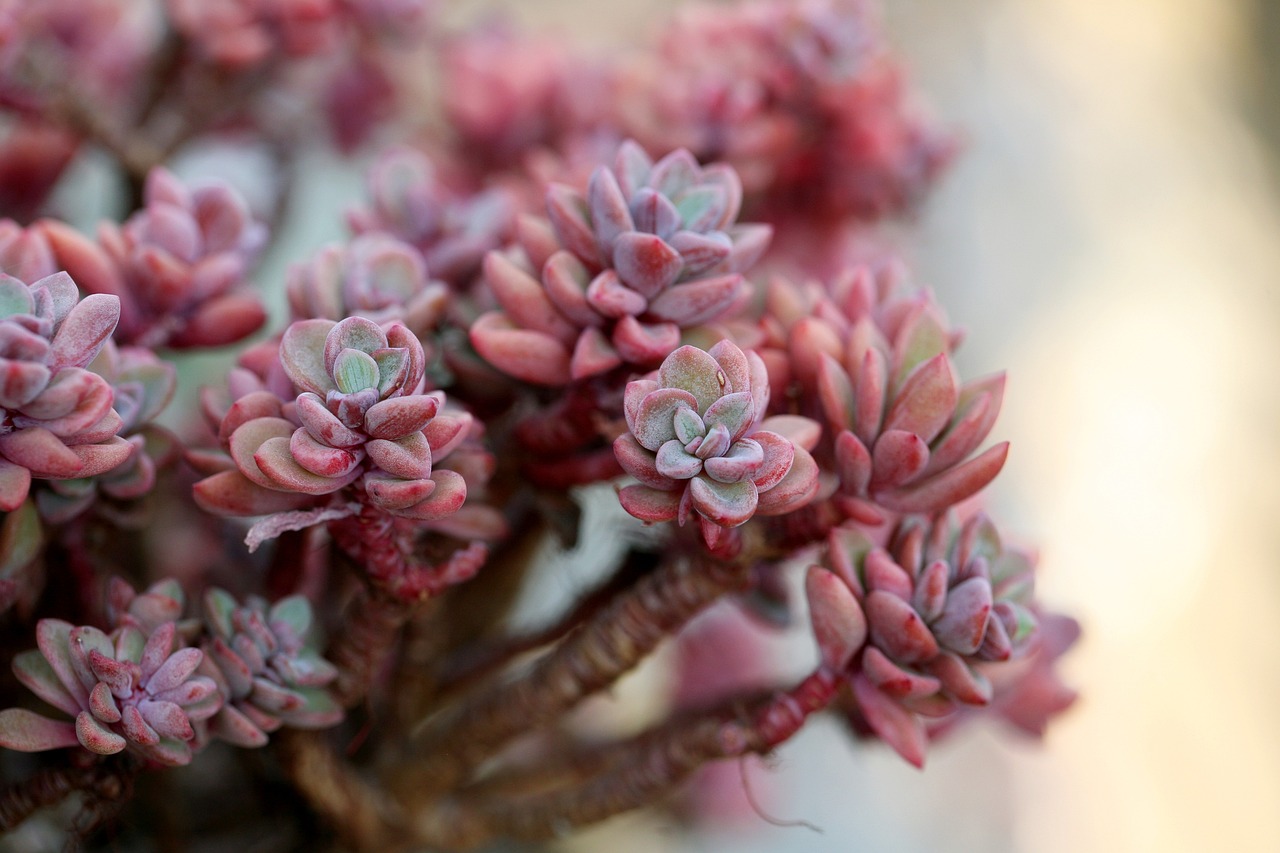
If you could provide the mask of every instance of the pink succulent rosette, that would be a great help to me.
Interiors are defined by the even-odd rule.
[[[174,621],[165,622],[149,631],[133,620],[107,634],[91,626],[76,627],[59,619],[41,619],[37,626],[38,649],[18,654],[12,663],[19,681],[51,705],[75,718],[74,723],[57,721],[23,709],[0,710],[0,746],[28,752],[80,745],[94,753],[108,755],[128,750],[158,764],[174,766],[190,763],[196,731],[192,724],[215,715],[224,700],[213,680],[195,673],[204,655],[199,649],[182,647]]]
[[[132,446],[118,436],[123,426],[122,418],[113,407],[114,397],[110,384],[100,376],[86,369],[109,339],[119,317],[119,301],[112,295],[91,295],[81,300],[75,284],[66,273],[56,273],[29,285],[9,276],[0,276],[0,510],[13,511],[26,499],[33,479],[69,479],[95,476],[116,468],[134,451]]]
[[[350,316],[359,316],[378,322],[400,321],[420,337],[433,328],[450,303],[450,293],[445,283],[430,280],[421,255],[414,247],[386,234],[374,232],[357,237],[345,246],[330,246],[323,249],[310,261],[291,265],[285,286],[293,319],[317,318],[338,321]]]
[[[766,225],[734,225],[741,201],[741,187],[735,172],[723,164],[701,167],[688,151],[677,151],[654,163],[637,144],[628,142],[620,148],[614,168],[599,167],[592,176],[585,197],[567,186],[553,185],[546,195],[550,229],[525,219],[520,240],[526,256],[522,262],[494,252],[485,259],[486,280],[503,310],[482,315],[471,328],[471,342],[484,358],[508,375],[536,384],[559,385],[601,374],[624,364],[648,366],[658,362],[679,345],[682,330],[722,318],[740,308],[750,292],[742,274],[766,248],[771,231]]]
[[[385,329],[367,318],[353,317],[337,322],[321,319],[297,321],[286,330],[279,347],[279,360],[296,396],[284,399],[271,390],[255,390],[239,398],[222,416],[218,434],[229,452],[226,468],[195,485],[196,500],[209,511],[225,515],[261,515],[318,506],[350,486],[349,497],[403,518],[434,520],[456,513],[466,499],[467,485],[461,473],[434,466],[467,438],[473,418],[466,413],[443,413],[444,394],[424,391],[424,352],[417,338],[401,323],[388,323]]]
[[[266,226],[253,219],[244,199],[228,186],[216,183],[189,189],[164,168],[153,169],[147,177],[144,206],[121,227],[109,221],[100,225],[97,244],[60,222],[49,220],[39,223],[57,258],[88,292],[116,294],[121,300],[120,327],[116,337],[119,343],[158,348],[215,347],[237,342],[258,330],[267,318],[259,297],[247,290],[245,277],[267,238]]]
[[[407,147],[387,149],[374,163],[367,175],[371,205],[351,210],[347,217],[349,226],[358,234],[384,232],[418,249],[431,274],[457,287],[467,286],[479,268],[485,253],[500,247],[509,238],[514,226],[515,199],[503,189],[493,189],[467,194],[447,185],[425,154]]]
[[[309,602],[300,595],[288,596],[269,606],[262,598],[250,597],[242,606],[228,592],[214,587],[204,595],[204,619],[209,634],[203,645],[205,658],[200,671],[214,680],[226,699],[218,714],[208,722],[211,734],[240,747],[259,747],[268,743],[268,734],[282,727],[309,729],[327,728],[341,722],[343,711],[326,688],[337,678],[337,669],[320,655],[311,642],[313,615]]]
[[[708,547],[715,547],[726,530],[742,525],[756,515],[780,515],[810,502],[818,491],[818,467],[807,450],[817,438],[817,425],[802,418],[786,417],[761,420],[769,399],[767,374],[760,357],[723,340],[707,351],[686,345],[665,358],[655,377],[631,381],[626,388],[625,411],[629,431],[614,442],[614,452],[624,471],[641,481],[618,492],[622,505],[631,515],[650,523],[675,520],[682,525],[695,516]]]
[[[853,690],[853,724],[880,737],[912,764],[922,765],[927,743],[927,723],[944,718],[966,707],[988,706],[994,698],[993,682],[1004,663],[1026,656],[1039,625],[1033,604],[1034,562],[1028,554],[1003,547],[993,524],[981,514],[958,526],[946,516],[931,524],[920,520],[903,522],[885,547],[876,546],[856,527],[835,528],[828,538],[827,562],[830,572],[814,567],[809,582],[811,617],[826,663],[843,672]]]
[[[1000,443],[973,457],[995,423],[1004,390],[1003,372],[960,385],[950,354],[958,336],[950,331],[929,293],[907,296],[894,293],[892,280],[858,267],[828,284],[800,288],[778,279],[770,288],[765,326],[778,347],[764,353],[772,370],[799,383],[801,395],[823,418],[834,441],[833,462],[841,484],[834,499],[847,516],[873,526],[884,523],[895,514],[939,512],[977,493],[999,473],[1007,455],[1008,443]]]

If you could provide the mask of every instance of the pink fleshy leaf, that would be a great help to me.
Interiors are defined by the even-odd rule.
[[[794,415],[774,415],[763,420],[757,430],[773,432],[789,440],[794,446],[811,452],[817,445],[822,433],[822,427],[818,422],[810,418]]]
[[[632,231],[628,231],[619,235],[614,242],[613,259],[617,274],[625,284],[649,300],[653,300],[676,281],[684,267],[684,263],[678,251],[655,234]]]
[[[599,326],[604,319],[587,303],[586,292],[592,277],[584,264],[571,251],[559,250],[550,257],[543,268],[542,281],[549,299],[563,315],[579,326]]]
[[[234,706],[226,704],[216,718],[212,730],[217,737],[235,746],[246,748],[256,748],[266,745],[268,738],[266,734]]]
[[[572,188],[559,184],[552,184],[546,191],[547,214],[556,235],[563,246],[571,251],[587,264],[598,266],[602,261],[594,233],[589,223],[589,212],[585,200]]]
[[[76,445],[69,448],[78,458],[81,464],[78,476],[91,477],[106,473],[122,465],[132,456],[136,449],[132,443],[116,436],[103,443]]]
[[[914,714],[880,691],[864,676],[856,676],[851,683],[854,695],[863,717],[879,737],[910,763],[918,768],[923,768],[927,744],[927,735],[922,721]]]
[[[866,556],[863,566],[863,576],[868,592],[879,590],[891,594],[905,602],[911,603],[913,594],[913,583],[910,574],[902,567],[897,564],[884,548],[878,547],[872,549]]]
[[[368,474],[364,480],[365,490],[374,502],[385,509],[394,510],[404,509],[419,503],[429,497],[436,487],[435,481],[428,478],[420,479],[402,479],[374,474]]]
[[[579,380],[607,372],[620,365],[624,360],[601,330],[595,327],[589,327],[582,330],[575,344],[570,369],[574,380]]]
[[[761,445],[750,438],[744,438],[734,443],[728,453],[706,459],[704,465],[707,476],[721,483],[734,483],[750,479],[754,483],[756,476],[764,465],[764,451]]]
[[[941,644],[962,655],[971,655],[977,652],[985,635],[993,603],[989,581],[982,578],[973,577],[958,584],[950,590],[941,616],[930,627]]]
[[[519,329],[502,312],[490,312],[478,318],[471,326],[470,339],[477,352],[487,361],[499,370],[515,378],[540,385],[555,386],[566,384],[572,380],[570,352],[565,345],[553,337],[539,332]]]
[[[593,278],[586,289],[586,299],[590,308],[602,317],[616,319],[640,314],[645,311],[647,304],[645,297],[622,282],[617,272],[613,270],[605,270]]]
[[[795,456],[795,447],[792,442],[777,433],[766,430],[759,430],[751,434],[751,439],[761,446],[763,453],[762,465],[753,478],[760,492],[766,492],[778,485],[791,469]]]
[[[329,332],[337,325],[334,321],[322,319],[311,319],[292,322],[282,337],[279,350],[280,363],[289,377],[298,388],[315,393],[322,398],[330,391],[336,388],[325,364],[325,349]]]
[[[933,676],[940,681],[943,688],[956,699],[969,705],[986,705],[991,701],[993,690],[990,681],[967,665],[959,656],[948,652],[943,652],[926,664],[925,668]]]
[[[365,449],[371,462],[388,473],[403,479],[417,479],[429,477],[432,470],[432,451],[423,434],[419,431],[394,441],[378,439],[371,440],[365,444]]]
[[[643,485],[633,485],[622,488],[618,493],[620,503],[629,514],[643,521],[650,523],[669,521],[675,519],[684,490],[678,491],[663,491]]]
[[[473,425],[473,416],[468,413],[450,412],[436,417],[421,430],[431,450],[433,461],[445,458],[465,441]]]
[[[702,279],[671,286],[655,298],[649,305],[649,311],[654,317],[674,322],[683,327],[696,325],[717,319],[732,306],[744,287],[744,281],[740,274],[731,274],[714,278]]]
[[[310,495],[322,495],[337,491],[356,479],[360,474],[360,468],[356,467],[346,474],[335,478],[319,476],[303,468],[293,457],[290,451],[290,439],[286,437],[273,437],[264,442],[253,455],[254,461],[272,488],[298,492]],[[237,433],[246,429],[242,427]]]
[[[909,482],[923,470],[928,461],[929,451],[926,443],[916,434],[900,430],[890,430],[881,435],[872,449],[872,471],[871,486],[873,490],[901,485]]]
[[[219,347],[240,341],[258,331],[267,320],[267,314],[259,298],[252,293],[232,293],[204,302],[171,339],[171,345],[178,347],[195,347],[206,348]]]
[[[322,477],[340,477],[350,472],[363,460],[363,453],[359,450],[350,450],[331,447],[319,442],[304,428],[299,427],[290,438],[289,448],[292,456],[301,466],[312,473]]]
[[[279,488],[275,481],[261,471],[255,459],[255,455],[265,442],[274,438],[285,438],[287,442],[297,427],[293,423],[282,418],[270,417],[260,417],[243,423],[232,432],[228,441],[229,452],[239,471],[253,483],[266,488]]]
[[[954,414],[958,393],[954,370],[947,355],[940,353],[917,367],[905,380],[886,416],[884,427],[885,432],[900,430],[916,434],[927,444],[938,435]]]
[[[305,428],[316,438],[331,447],[350,448],[356,447],[364,442],[366,438],[345,425],[328,408],[320,397],[310,391],[297,396],[295,403],[295,412]],[[369,408],[372,412],[381,403]],[[366,427],[368,414],[366,412]]]
[[[196,483],[193,488],[196,503],[204,510],[221,516],[249,516],[264,515],[300,509],[314,501],[313,496],[279,491],[255,484],[237,470],[227,470],[212,475]]]
[[[861,608],[848,586],[834,574],[817,566],[811,566],[806,574],[805,589],[810,611],[810,618],[823,664],[836,671],[843,670],[865,641],[867,634],[866,620]]]
[[[816,497],[820,485],[818,464],[808,452],[796,446],[793,462],[790,469],[777,485],[761,493],[757,513],[766,516],[785,514],[805,505]]]
[[[938,651],[938,645],[932,633],[912,607],[901,598],[883,590],[876,590],[868,593],[864,602],[872,640],[895,660],[907,664],[912,664],[931,659]]]
[[[37,650],[28,650],[15,655],[12,662],[12,667],[18,681],[47,703],[60,710],[73,715],[79,712],[83,707],[82,703],[72,695],[44,656]]]
[[[75,725],[67,722],[51,720],[25,709],[11,708],[0,711],[0,746],[16,751],[33,752],[76,746],[79,742]]]
[[[678,324],[668,322],[656,323],[642,323],[632,316],[624,316],[617,322],[611,336],[611,342],[624,361],[631,364],[646,365],[652,364],[662,359],[670,353],[679,345],[681,333]]]
[[[1007,457],[1009,443],[1005,442],[994,446],[978,456],[956,467],[909,486],[877,494],[876,499],[883,507],[897,512],[916,513],[935,512],[958,503],[975,494],[988,484],[1000,471]]]
[[[24,502],[28,496],[31,480],[31,472],[26,466],[13,463],[0,457],[0,511],[7,512],[12,512],[18,509]]]
[[[599,167],[592,174],[588,182],[587,199],[596,240],[599,245],[608,249],[619,235],[633,230],[634,224],[623,192],[613,172],[607,168]]]
[[[910,671],[899,666],[893,662],[874,646],[868,646],[864,652],[861,661],[861,670],[863,675],[885,694],[895,699],[901,699],[932,695],[938,692],[941,686],[938,679]]]
[[[11,461],[27,468],[35,476],[50,478],[70,478],[79,476],[83,466],[80,457],[51,432],[41,427],[29,427],[0,435],[0,453]]]
[[[631,434],[622,434],[614,441],[613,448],[615,456],[625,472],[639,480],[645,485],[662,490],[674,488],[675,484],[657,471],[655,453],[644,448]]]
[[[122,296],[128,290],[118,269],[103,250],[95,243],[69,226],[56,220],[42,220],[37,226],[47,239],[57,259],[58,265],[67,272],[85,292]]]
[[[393,440],[421,430],[434,418],[439,408],[439,400],[435,397],[427,395],[413,395],[393,398],[381,401],[370,408],[365,414],[364,429],[371,438]]]
[[[103,755],[115,754],[124,750],[127,743],[124,737],[107,729],[87,711],[82,711],[76,718],[74,730],[80,744],[92,752]],[[135,710],[130,706],[126,711]]]
[[[758,489],[750,479],[733,483],[721,483],[699,475],[690,481],[688,488],[694,508],[704,517],[722,527],[735,527],[744,523],[754,515],[758,502]]]
[[[675,411],[681,407],[698,408],[698,401],[695,395],[679,387],[662,387],[646,395],[640,402],[635,419],[636,425],[634,434],[642,447],[655,452],[665,443],[676,438],[674,426]]]
[[[498,301],[515,324],[522,328],[540,332],[563,342],[568,342],[576,333],[576,329],[557,309],[548,296],[541,282],[500,253],[491,252],[485,257],[484,271],[485,278]]]
[[[71,311],[61,323],[52,341],[48,365],[55,371],[68,367],[85,367],[95,358],[116,327],[120,317],[120,299],[110,294],[91,294],[84,297]]]
[[[459,473],[450,470],[443,469],[432,472],[431,479],[436,482],[436,487],[426,499],[406,509],[396,511],[395,514],[407,518],[422,520],[432,520],[450,516],[461,508],[466,499],[467,489],[465,480]]]

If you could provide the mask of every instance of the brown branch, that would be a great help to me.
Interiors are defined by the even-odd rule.
[[[402,628],[415,610],[414,605],[391,596],[374,587],[363,591],[352,601],[344,615],[341,632],[335,636],[326,653],[326,657],[338,668],[339,674],[333,689],[335,697],[345,707],[352,707],[360,703],[368,694],[373,682],[385,661],[395,648]]]
[[[127,759],[102,761],[88,766],[69,766],[43,771],[27,781],[10,784],[0,791],[0,831],[8,831],[15,828],[39,810],[56,805],[74,793],[82,792],[87,796],[86,805],[96,802],[124,802],[131,794],[133,777],[139,768],[137,762]]]
[[[407,772],[419,792],[442,792],[455,787],[482,761],[520,733],[546,725],[590,695],[610,685],[644,659],[659,643],[724,594],[747,587],[750,574],[748,564],[707,561],[670,563],[645,578],[594,616],[522,675],[511,681],[501,682],[468,697],[429,729],[421,749],[427,755]]]
[[[364,851],[384,850],[398,846],[404,842],[403,817],[394,811],[390,800],[356,773],[352,767],[338,756],[321,733],[282,729],[273,740],[286,773],[316,812],[354,849]]]
[[[505,792],[490,796],[484,791],[451,799],[421,813],[414,829],[419,838],[428,844],[451,849],[469,849],[502,837],[530,841],[553,838],[572,828],[588,825],[646,804],[676,787],[698,768],[711,761],[769,752],[794,735],[809,716],[829,705],[840,683],[830,670],[820,669],[795,687],[746,706],[726,707],[719,711],[674,722],[630,740],[598,750],[597,771],[585,783],[566,785],[548,792],[518,798]],[[550,766],[539,772],[552,773],[566,768]]]

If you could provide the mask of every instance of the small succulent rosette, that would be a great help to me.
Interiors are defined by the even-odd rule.
[[[387,150],[375,162],[368,175],[370,206],[351,210],[347,216],[348,224],[358,235],[384,233],[412,246],[420,253],[432,275],[457,288],[466,287],[479,269],[485,253],[503,246],[513,231],[516,204],[510,193],[496,188],[468,194],[454,190],[443,181],[426,155],[410,148],[398,147]]]
[[[741,274],[763,253],[772,232],[767,225],[735,224],[741,201],[741,187],[735,171],[722,164],[701,167],[689,152],[680,149],[654,163],[636,143],[623,143],[613,168],[601,167],[593,173],[585,195],[567,186],[553,185],[547,192],[548,225],[530,219],[522,220],[519,239],[525,257],[491,253],[485,260],[485,278],[502,310],[482,314],[471,327],[471,341],[483,358],[508,375],[531,383],[554,386],[602,374],[622,365],[652,366],[679,346],[683,330],[727,317],[742,307],[751,290]]]
[[[33,479],[71,479],[97,476],[120,466],[133,451],[133,446],[118,436],[124,424],[120,414],[113,408],[114,394],[108,381],[87,369],[115,329],[119,315],[119,301],[113,296],[101,294],[80,298],[75,282],[63,271],[29,284],[0,274],[0,409],[0,510],[13,511],[27,498]]]
[[[213,183],[189,189],[167,170],[157,167],[147,176],[144,206],[122,226],[107,221],[101,224],[96,244],[62,223],[48,220],[40,224],[58,260],[88,292],[117,294],[121,301],[120,327],[115,339],[120,343],[155,348],[219,347],[242,340],[262,326],[267,316],[258,296],[249,291],[246,276],[267,239],[267,227],[253,218],[245,200],[228,185]]]
[[[922,765],[927,743],[927,721],[942,719],[965,707],[989,705],[994,695],[991,677],[1003,663],[1024,655],[1038,628],[1033,601],[1034,562],[1028,555],[1002,546],[993,524],[981,514],[958,526],[945,517],[932,524],[915,519],[901,523],[887,547],[876,546],[856,527],[837,528],[828,536],[827,570],[813,567],[808,586],[811,618],[825,664],[843,673],[852,688],[855,725],[875,733],[912,764]]]
[[[209,635],[203,645],[205,656],[200,672],[215,681],[226,700],[218,714],[209,720],[209,733],[242,748],[265,746],[269,733],[281,728],[319,729],[338,724],[344,712],[326,688],[337,676],[337,668],[322,658],[309,637],[313,621],[310,603],[301,595],[288,596],[271,605],[254,596],[241,605],[226,591],[213,587],[204,596],[204,616]]]
[[[714,549],[726,530],[742,525],[756,515],[781,515],[807,504],[818,492],[818,468],[808,450],[818,438],[817,425],[806,419],[787,416],[762,420],[769,398],[767,374],[762,359],[726,340],[705,351],[686,345],[669,354],[653,377],[634,380],[627,385],[624,404],[628,430],[614,442],[614,452],[623,469],[641,482],[619,490],[621,505],[632,515],[648,523],[675,520],[681,525],[696,517],[706,544]]]
[[[402,518],[431,521],[456,513],[467,497],[467,483],[460,473],[435,465],[468,438],[473,419],[468,413],[443,411],[444,394],[424,391],[424,352],[419,340],[401,323],[390,323],[384,328],[366,318],[354,317],[337,322],[320,319],[297,321],[286,330],[279,347],[279,360],[297,395],[287,400],[268,390],[253,391],[238,399],[222,417],[218,435],[229,453],[224,469],[195,484],[196,501],[213,513],[232,516],[265,515],[322,507],[323,518],[288,515],[277,520],[281,523],[312,523],[353,513],[365,504]]]
[[[0,746],[30,752],[76,746],[104,756],[127,750],[159,765],[175,766],[190,763],[197,729],[192,725],[215,715],[224,701],[214,680],[196,673],[204,655],[198,648],[182,647],[174,621],[164,622],[148,632],[140,624],[129,622],[107,634],[91,626],[74,626],[59,619],[42,619],[36,626],[38,649],[17,654],[12,665],[19,681],[47,703],[73,717],[75,722],[57,721],[18,707],[0,711]]]
[[[291,265],[287,276],[286,291],[293,319],[317,318],[338,321],[350,316],[364,317],[378,323],[400,321],[421,338],[434,327],[449,305],[450,291],[444,283],[428,279],[428,268],[415,248],[389,235],[375,232],[357,237],[347,245],[326,247],[308,262]]]
[[[150,493],[155,483],[157,469],[173,460],[178,452],[178,440],[167,430],[153,423],[172,397],[176,387],[176,370],[149,350],[136,347],[119,348],[109,341],[87,369],[108,380],[114,396],[114,407],[123,422],[118,434],[134,447],[127,459],[113,470],[95,476],[49,481],[37,493],[36,498],[42,517],[54,523],[62,523],[84,512],[102,495],[121,507],[129,506]],[[114,519],[122,524],[126,517],[116,512]]]
[[[795,377],[805,407],[822,417],[834,442],[831,459],[841,484],[834,499],[847,516],[869,526],[885,523],[897,514],[939,512],[977,493],[999,473],[1007,457],[1008,443],[1001,443],[973,456],[988,435],[998,414],[1004,387],[1003,372],[960,385],[950,354],[959,336],[951,332],[930,294],[899,295],[891,278],[874,276],[864,267],[844,274],[825,287],[797,288],[781,278],[771,285],[765,324],[780,348],[765,354],[770,365]]]

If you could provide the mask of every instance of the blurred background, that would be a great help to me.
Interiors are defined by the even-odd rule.
[[[970,330],[960,361],[968,377],[1007,367],[1010,385],[996,435],[1013,441],[1009,465],[988,496],[1006,531],[1042,551],[1042,599],[1082,620],[1086,633],[1063,667],[1083,695],[1040,745],[981,724],[938,746],[920,774],[883,749],[851,745],[833,725],[813,725],[772,761],[759,794],[773,818],[814,823],[823,833],[748,818],[741,826],[689,839],[651,818],[623,819],[565,845],[569,850],[654,851],[1263,851],[1280,850],[1280,400],[1280,158],[1280,2],[1259,0],[886,0],[885,22],[934,113],[966,137],[966,150],[903,240],[920,281],[935,288],[954,321]],[[490,2],[470,4],[471,15],[502,7],[531,26],[556,28],[600,44],[632,42],[674,2]]]

